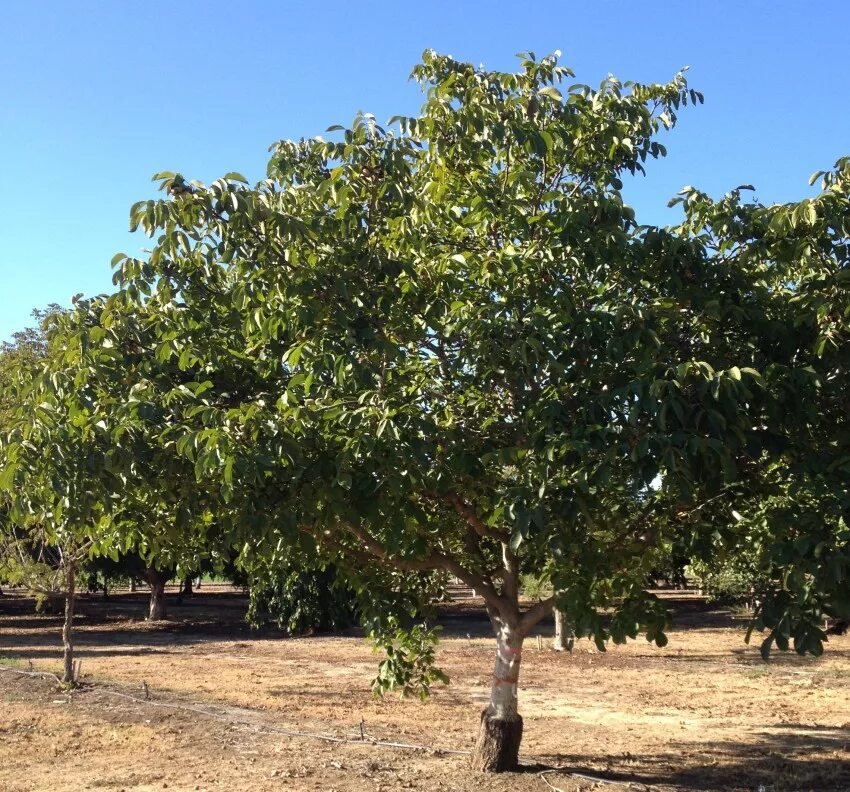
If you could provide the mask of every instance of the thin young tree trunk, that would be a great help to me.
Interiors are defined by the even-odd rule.
[[[571,651],[574,638],[574,632],[562,611],[555,607],[553,609],[555,624],[555,630],[552,647],[556,651]]]
[[[70,684],[74,683],[74,658],[73,635],[73,625],[75,602],[75,564],[73,560],[68,560],[66,568],[65,615],[62,632],[63,646],[63,674],[62,681]]]
[[[479,732],[471,760],[473,769],[480,771],[496,772],[516,770],[518,766],[518,754],[523,731],[523,721],[518,712],[517,699],[517,684],[520,667],[523,637],[516,628],[511,627],[495,616],[493,622],[497,643],[497,650],[489,703],[482,713]]]

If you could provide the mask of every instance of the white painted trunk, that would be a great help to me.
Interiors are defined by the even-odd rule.
[[[562,612],[558,609],[554,607],[555,632],[553,640],[553,648],[557,651],[570,651],[574,639],[574,631]]]
[[[521,662],[522,638],[507,626],[501,625],[497,633],[497,650],[488,711],[489,717],[504,720],[514,720],[518,717],[517,687]]]
[[[523,721],[518,712],[517,699],[517,687],[521,661],[522,635],[495,618],[494,625],[497,642],[497,650],[489,704],[482,713],[479,733],[471,759],[471,765],[475,770],[492,772],[515,771],[518,766],[518,756],[523,730]]]

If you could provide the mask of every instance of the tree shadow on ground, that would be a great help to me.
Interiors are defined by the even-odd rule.
[[[628,754],[610,758],[600,767],[600,756],[563,754],[547,757],[547,768],[563,768],[565,772],[582,773],[612,782],[693,792],[732,792],[763,789],[767,792],[799,792],[804,789],[822,792],[847,792],[850,788],[850,732],[843,728],[797,724],[772,724],[754,732],[754,741],[701,743],[695,756],[693,744],[670,743],[670,751],[661,754],[636,756]],[[556,785],[557,772],[547,776]]]
[[[151,654],[183,654],[187,645],[211,643],[225,643],[227,652],[233,650],[232,641],[289,641],[308,640],[310,636],[287,636],[279,631],[270,629],[254,630],[245,625],[240,626],[175,622],[157,622],[140,625],[138,629],[77,629],[75,637],[75,655],[79,657],[116,656],[135,656]],[[44,624],[38,633],[22,634],[18,633],[8,634],[0,633],[0,654],[18,659],[35,659],[39,657],[54,657],[62,651],[59,624],[52,629]],[[362,638],[362,634],[351,631],[347,635],[319,636],[325,638]]]
[[[104,599],[100,594],[81,594],[76,599],[76,620],[80,623],[96,624],[130,620],[142,621],[146,618],[149,607],[149,593],[145,591],[133,593],[115,593]],[[244,616],[247,610],[247,597],[235,592],[218,592],[193,595],[179,599],[176,590],[166,592],[166,607],[177,616],[189,616],[196,611],[220,623],[244,623]],[[48,604],[37,611],[35,598],[16,593],[0,597],[0,625],[21,629],[45,627],[45,620],[61,620],[64,609],[64,601],[60,599],[53,600],[53,605]]]
[[[239,591],[200,591],[178,603],[174,589],[168,596],[168,619],[161,622],[147,622],[148,592],[117,592],[105,600],[98,594],[81,595],[76,620],[78,656],[131,655],[165,651],[162,646],[245,640],[258,641],[300,640],[273,627],[251,628],[246,623],[247,597]],[[43,654],[54,658],[62,623],[60,613],[35,614],[35,600],[17,593],[0,597],[0,653],[25,659]],[[774,653],[769,666],[764,665],[757,652],[757,639],[752,646],[701,654],[674,654],[669,650],[624,654],[614,652],[594,654],[594,662],[600,665],[640,664],[645,661],[690,667],[702,664],[723,665],[750,665],[755,668],[784,667],[795,668],[815,666],[815,659]],[[479,599],[467,598],[437,605],[436,620],[445,638],[492,639],[493,633],[489,619]],[[740,627],[742,622],[726,612],[689,598],[667,597],[666,602],[675,610],[674,622],[684,629],[683,618],[694,628],[712,626]],[[333,633],[315,633],[323,639],[363,638],[363,630],[353,627]],[[535,640],[539,634],[547,646],[554,627],[551,616],[538,625],[529,641]],[[587,658],[584,652],[558,654],[560,664],[567,665]],[[850,652],[830,648],[830,654],[850,656]]]
[[[99,595],[81,595],[75,622],[75,653],[78,658],[107,656],[134,656],[158,654],[180,653],[186,645],[210,643],[228,643],[228,651],[234,647],[231,642],[301,640],[310,636],[289,636],[275,627],[254,628],[245,623],[246,596],[230,591],[198,594],[179,603],[170,596],[167,604],[168,619],[151,623],[146,620],[148,605],[146,592],[117,594],[104,601]],[[18,595],[6,595],[0,601],[0,655],[19,660],[54,659],[61,651],[62,615],[53,613],[36,614],[34,598]],[[360,628],[351,628],[331,634],[315,633],[319,637],[347,639],[364,635]]]

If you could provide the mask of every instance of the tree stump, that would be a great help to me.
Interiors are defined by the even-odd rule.
[[[474,770],[485,772],[503,772],[516,770],[519,765],[518,756],[523,730],[523,718],[518,715],[511,719],[493,718],[487,709],[482,712],[480,727],[475,747],[471,759],[471,765]]]

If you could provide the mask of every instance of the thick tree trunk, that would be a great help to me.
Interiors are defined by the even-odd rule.
[[[183,582],[183,586],[182,595],[185,597],[189,597],[193,596],[193,581],[191,576],[187,576]]]
[[[165,585],[165,581],[159,580],[151,584],[149,615],[149,620],[154,621],[164,620],[166,618],[165,595],[164,591]]]
[[[557,608],[553,608],[555,624],[555,631],[552,646],[555,651],[571,651],[574,638],[574,632],[571,626],[565,617],[564,613]]]
[[[62,630],[63,650],[63,674],[62,681],[71,684],[75,683],[74,672],[73,625],[75,602],[75,562],[68,560],[66,567],[65,616]]]
[[[520,666],[523,637],[514,629],[500,621],[494,620],[497,642],[497,651],[489,704],[482,713],[479,732],[471,761],[473,769],[480,771],[496,772],[516,770],[518,766],[518,757],[523,728],[523,722],[517,708],[517,685]]]
[[[135,593],[137,589],[137,583],[135,577],[131,577],[130,579],[130,583],[129,588],[130,593]]]
[[[150,596],[149,621],[157,621],[166,619],[165,586],[168,578],[165,573],[155,569],[150,568],[145,571],[145,576],[150,586]]]

